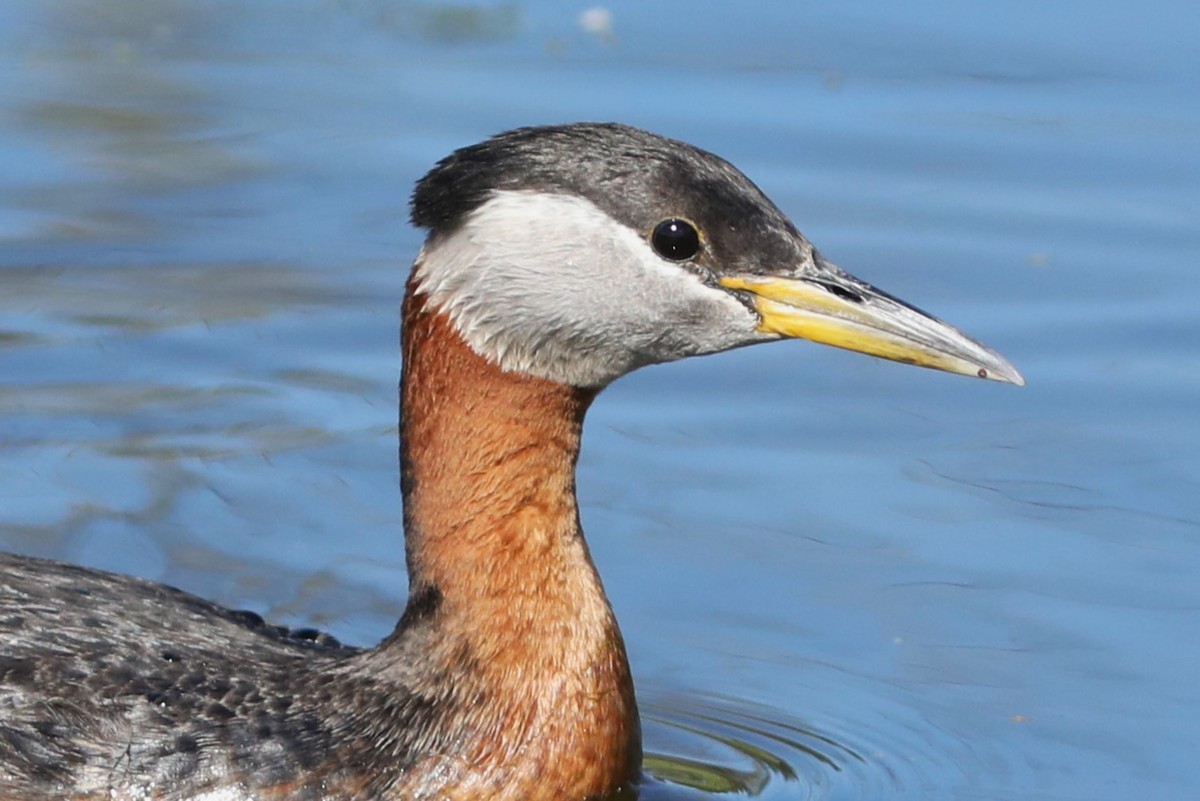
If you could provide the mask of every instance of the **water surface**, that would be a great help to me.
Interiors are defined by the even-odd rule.
[[[21,0],[0,8],[0,547],[147,576],[294,625],[318,625],[353,643],[370,644],[392,628],[405,594],[395,452],[396,308],[419,235],[405,224],[411,183],[448,150],[517,124],[615,118],[690,141],[728,157],[762,186],[830,258],[858,275],[959,325],[1009,355],[1030,381],[1023,390],[906,368],[796,342],[644,370],[610,388],[592,410],[579,474],[585,528],[625,632],[645,713],[649,799],[711,798],[736,791],[766,798],[1043,800],[1192,799],[1200,785],[1200,544],[1200,328],[1194,306],[1200,287],[1200,77],[1191,4],[1170,0],[965,7],[940,0],[885,6],[859,3],[613,4],[583,27],[579,7],[550,2],[468,3]]]

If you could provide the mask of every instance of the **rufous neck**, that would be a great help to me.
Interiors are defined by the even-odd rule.
[[[579,527],[574,475],[584,414],[596,392],[505,371],[473,352],[445,314],[431,307],[410,283],[404,309],[401,456],[410,595],[408,608],[390,644],[431,675],[451,677],[446,693],[466,705],[443,710],[446,745],[471,770],[510,787],[545,787],[543,795],[515,794],[522,799],[591,797],[637,780],[641,751],[637,708],[623,641]],[[460,779],[447,774],[447,788]]]
[[[559,570],[558,559],[586,556],[579,529],[574,480],[584,414],[596,392],[503,370],[472,351],[444,313],[427,308],[425,299],[409,289],[404,311],[401,442],[401,461],[408,567],[414,595],[433,587],[448,604],[499,594],[511,598],[521,590],[544,588],[546,575]]]

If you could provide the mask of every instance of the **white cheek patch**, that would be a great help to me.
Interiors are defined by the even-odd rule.
[[[579,386],[601,386],[642,365],[727,349],[765,338],[756,332],[757,318],[728,292],[707,285],[684,268],[659,258],[641,235],[610,217],[589,201],[575,196],[527,191],[498,191],[450,234],[427,244],[416,264],[417,291],[429,296],[435,307],[447,313],[472,349],[504,368]]]

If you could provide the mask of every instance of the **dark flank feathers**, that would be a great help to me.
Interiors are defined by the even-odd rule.
[[[429,697],[389,682],[386,669],[359,672],[353,662],[366,654],[310,630],[291,631],[264,623],[257,614],[226,609],[176,589],[135,578],[49,561],[0,554],[0,787],[4,798],[62,799],[65,788],[101,799],[128,789],[127,776],[139,787],[151,776],[158,787],[181,786],[179,795],[164,790],[153,798],[184,799],[215,781],[221,786],[232,776],[270,797],[270,787],[288,787],[288,799],[325,798],[349,766],[356,776],[394,776],[406,753],[418,753],[427,746],[414,719],[428,716]],[[376,741],[363,739],[361,721],[369,719],[396,740],[393,758],[382,764]]]

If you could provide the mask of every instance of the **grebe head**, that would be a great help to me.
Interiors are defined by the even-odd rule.
[[[413,197],[413,223],[430,231],[414,272],[414,289],[450,318],[470,347],[502,368],[581,387],[599,387],[640,366],[787,337],[799,337],[912,364],[1018,384],[1024,379],[1003,357],[950,326],[844,272],[823,257],[759,188],[728,162],[696,147],[620,124],[575,124],[514,130],[451,154],[419,182]]]

